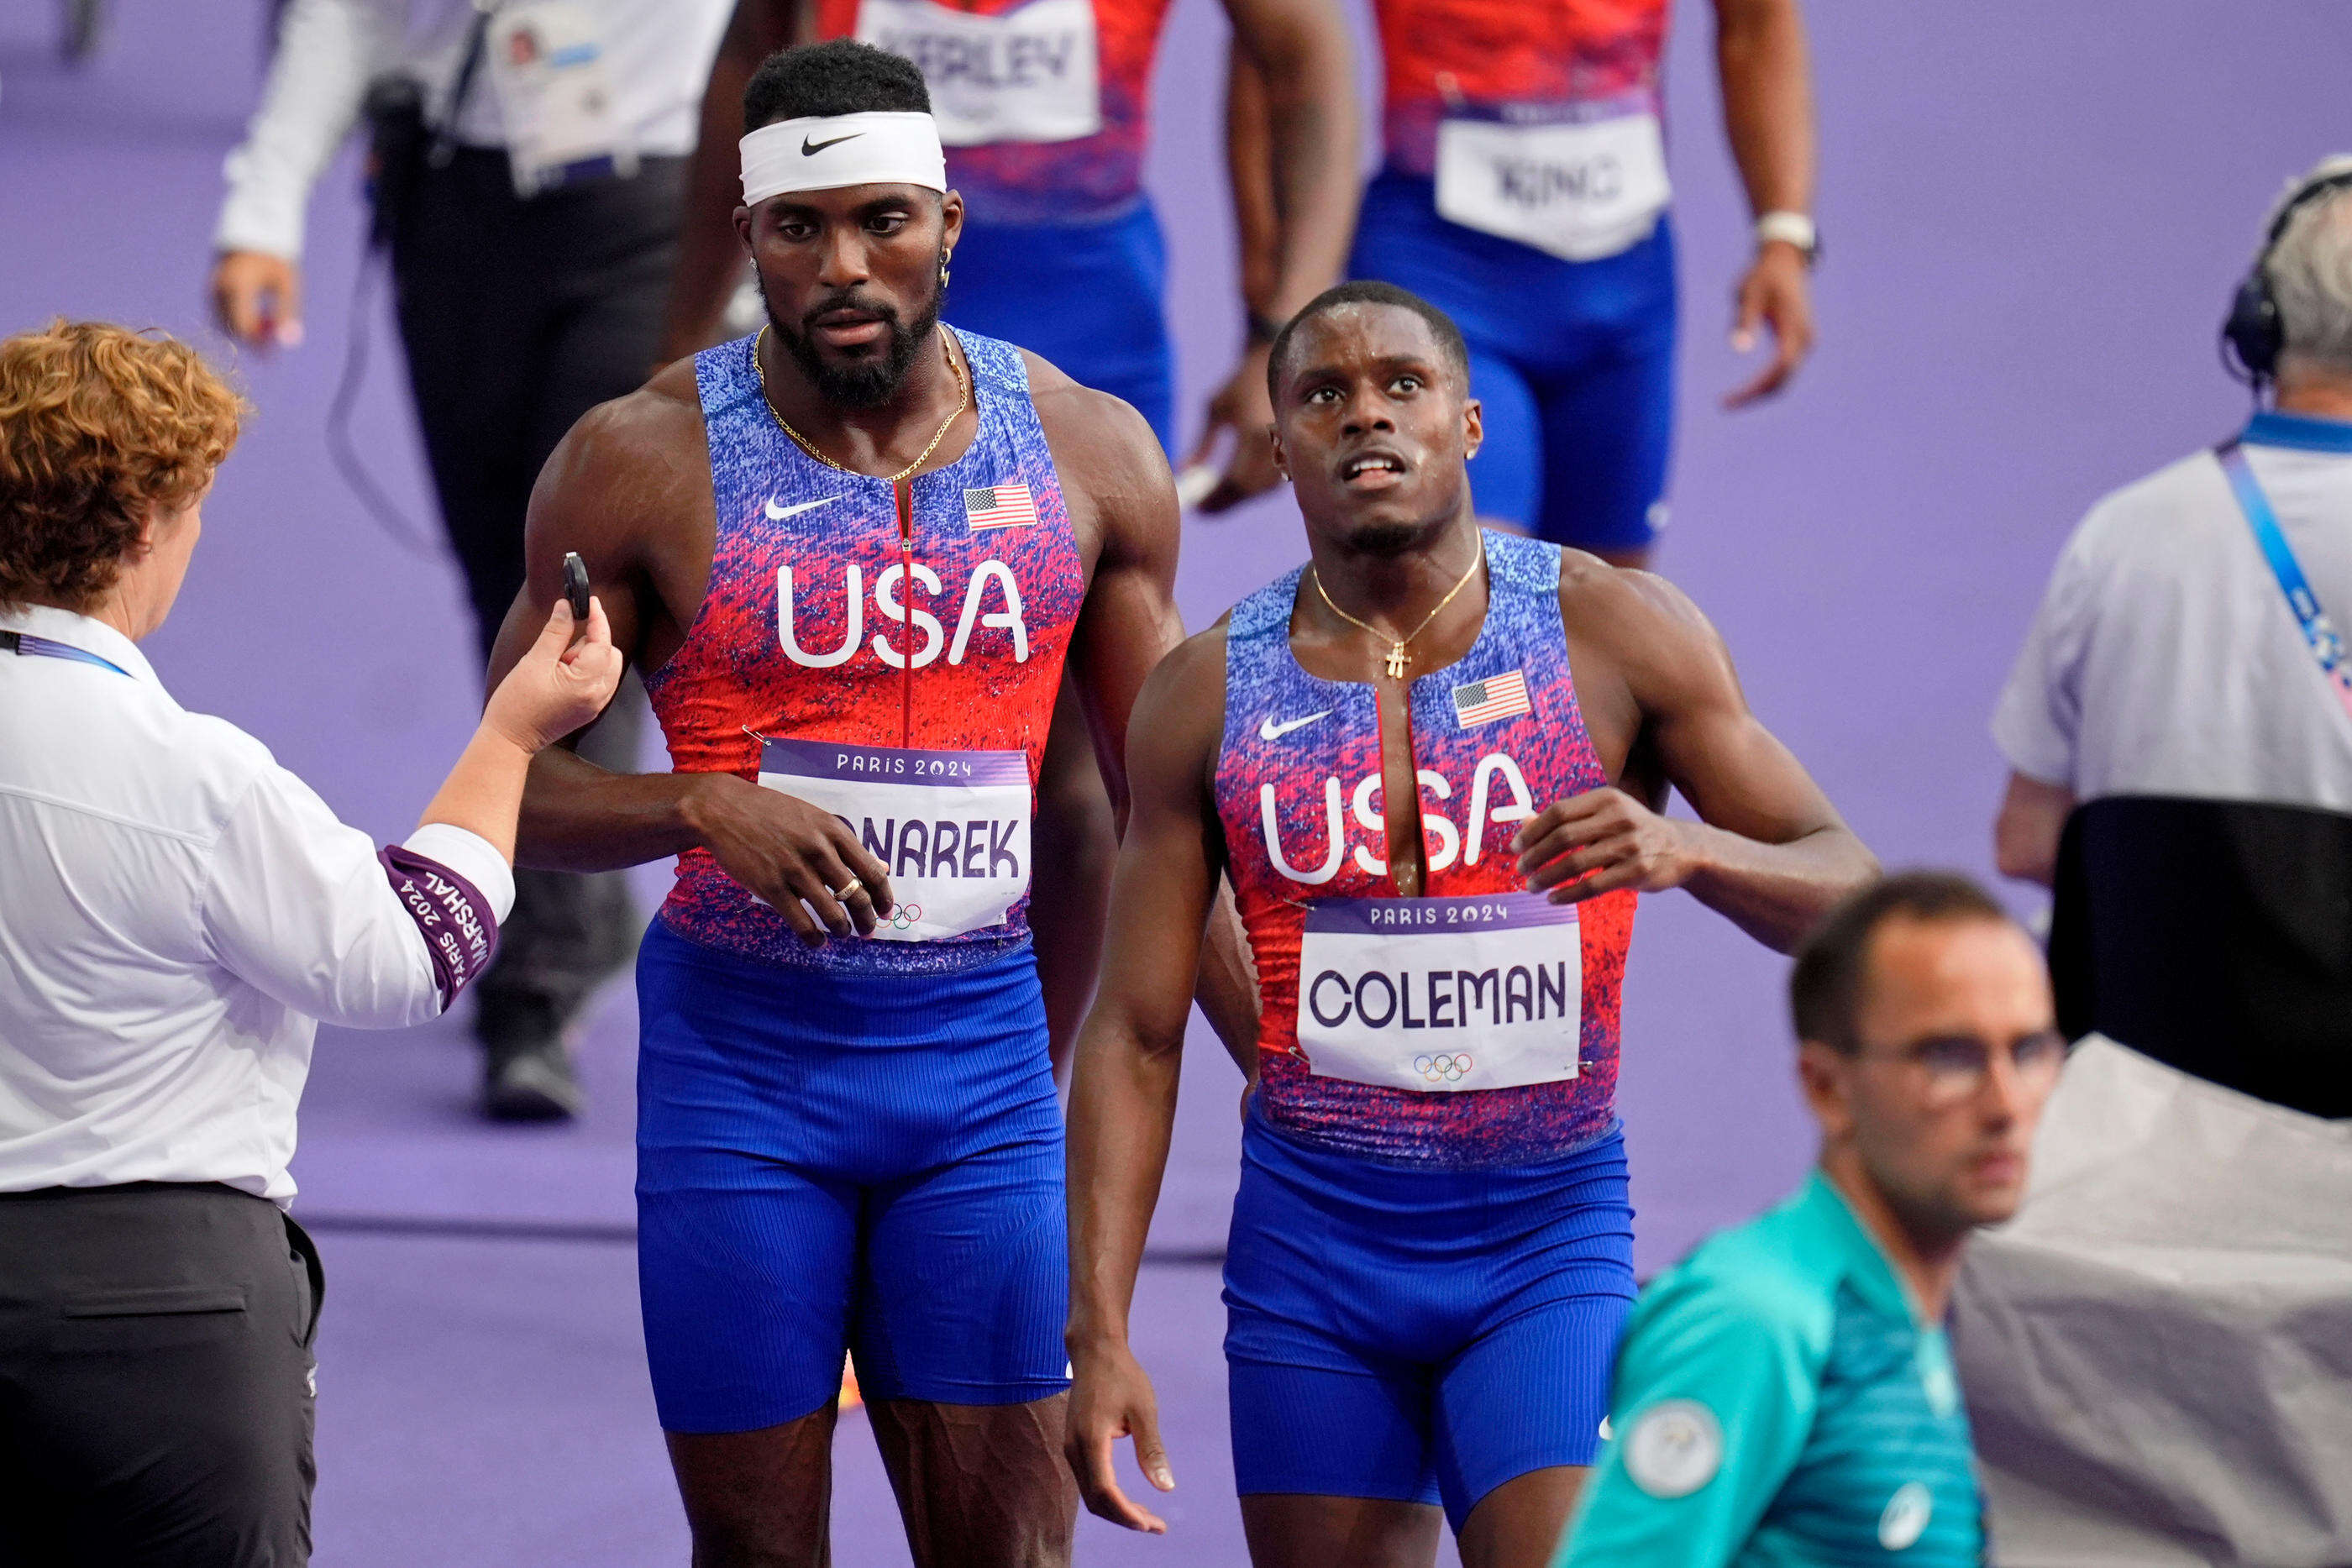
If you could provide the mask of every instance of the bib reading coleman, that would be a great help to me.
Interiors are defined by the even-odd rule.
[[[1296,570],[1237,605],[1227,626],[1227,707],[1214,791],[1238,904],[1253,948],[1262,994],[1260,1111],[1285,1132],[1358,1155],[1454,1166],[1550,1159],[1606,1134],[1613,1124],[1621,988],[1636,896],[1629,890],[1564,906],[1527,893],[1510,842],[1519,822],[1551,802],[1609,783],[1579,711],[1559,609],[1560,551],[1538,541],[1485,532],[1489,600],[1485,622],[1465,658],[1411,683],[1411,731],[1423,828],[1427,897],[1400,899],[1387,871],[1380,728],[1406,716],[1382,713],[1373,686],[1317,678],[1292,656],[1287,630],[1303,572]]]
[[[961,458],[906,482],[906,507],[887,481],[824,467],[800,452],[772,418],[753,373],[749,338],[700,353],[696,368],[710,455],[718,526],[710,582],[682,646],[646,684],[677,771],[731,771],[834,812],[888,866],[898,904],[876,936],[805,947],[783,920],[698,849],[683,855],[662,918],[689,939],[782,967],[891,973],[943,972],[986,961],[1026,942],[1034,787],[1084,581],[1084,569],[1018,350],[997,340],[958,332],[971,377],[979,432]]]

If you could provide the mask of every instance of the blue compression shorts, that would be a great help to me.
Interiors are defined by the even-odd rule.
[[[1436,214],[1432,180],[1384,172],[1367,186],[1349,267],[1351,277],[1391,282],[1431,300],[1456,321],[1470,350],[1472,392],[1483,404],[1485,444],[1469,469],[1477,512],[1562,545],[1595,550],[1633,550],[1653,545],[1664,518],[1664,495],[1672,434],[1676,314],[1674,239],[1664,217],[1649,238],[1613,256],[1576,263],[1449,222]]]
[[[1233,1454],[1241,1494],[1304,1494],[1443,1503],[1456,1533],[1477,1503],[1504,1482],[1539,1469],[1594,1462],[1617,1338],[1635,1297],[1625,1157],[1620,1130],[1567,1157],[1536,1166],[1457,1169],[1371,1161],[1316,1147],[1271,1127],[1254,1109],[1245,1126],[1242,1170],[1224,1275]]]
[[[1173,440],[1173,361],[1164,307],[1167,265],[1162,234],[1151,204],[1140,201],[1129,212],[1105,221],[1063,225],[992,225],[968,220],[953,253],[943,315],[957,327],[1000,338],[1036,353],[1084,385],[1118,396],[1141,412],[1166,449]]]
[[[797,1419],[833,1401],[849,1347],[868,1397],[971,1405],[1027,1403],[1066,1389],[1066,1262],[1063,1141],[1034,956],[1027,947],[947,977],[857,976],[773,969],[689,942],[656,919],[639,952],[638,1180],[640,1284],[649,1365],[662,1427],[685,1434],[747,1431]]]

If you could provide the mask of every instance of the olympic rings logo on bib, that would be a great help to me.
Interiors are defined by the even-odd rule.
[[[1414,1069],[1430,1082],[1457,1082],[1472,1071],[1473,1058],[1467,1052],[1460,1053],[1417,1056],[1414,1061]]]
[[[902,931],[911,928],[923,916],[920,904],[902,903],[895,904],[886,918],[892,929]]]

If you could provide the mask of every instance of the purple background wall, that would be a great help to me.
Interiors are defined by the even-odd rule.
[[[1686,304],[1680,443],[1663,567],[1714,616],[1738,658],[1753,703],[1887,861],[1988,867],[1987,821],[2002,777],[1983,723],[2048,561],[2094,496],[2231,428],[2245,401],[2213,368],[2212,327],[2278,183],[2346,141],[2339,107],[2352,15],[2323,0],[2056,5],[2011,0],[1934,7],[1821,0],[1811,15],[1823,148],[1822,350],[1789,397],[1736,416],[1717,406],[1740,369],[1723,343],[1726,295],[1746,247],[1743,209],[1720,133],[1706,6],[1685,6],[1669,71]],[[643,1375],[629,1248],[631,1008],[617,987],[582,1041],[594,1112],[576,1128],[499,1133],[470,1120],[471,1054],[456,1026],[374,1038],[324,1032],[296,1167],[332,1275],[320,1377],[320,1562],[612,1565],[683,1559],[685,1546]],[[454,573],[391,542],[359,509],[322,453],[323,414],[343,357],[360,216],[349,156],[323,181],[312,213],[308,344],[237,368],[258,411],[207,508],[207,537],[180,608],[149,649],[178,696],[259,735],[349,820],[383,836],[404,831],[458,746],[478,699]],[[259,5],[122,0],[110,51],[79,75],[52,63],[52,6],[17,4],[0,16],[0,332],[63,314],[162,326],[215,347],[199,297],[223,155],[255,99],[264,34]],[[1624,1087],[1645,1270],[1783,1191],[1810,1154],[1778,1000],[1783,965],[1680,894],[1647,902],[1628,979]],[[1222,378],[1239,327],[1216,139],[1223,19],[1211,0],[1179,0],[1162,63],[1151,178],[1170,235],[1184,403]],[[1146,1270],[1136,1333],[1167,1410],[1181,1490],[1171,1540],[1143,1541],[1088,1521],[1082,1563],[1241,1563],[1225,1439],[1214,1268],[1172,1260]],[[1193,1052],[1178,1154],[1154,1243],[1175,1253],[1219,1244],[1236,1144],[1231,1075],[1213,1049]],[[1188,531],[1182,603],[1195,625],[1302,555],[1294,512],[1279,497]],[[415,517],[430,518],[411,416],[382,309],[356,427],[373,470]],[[835,1536],[845,1563],[905,1561],[880,1469],[855,1416],[844,1424]],[[414,1221],[549,1222],[551,1239],[383,1230]]]

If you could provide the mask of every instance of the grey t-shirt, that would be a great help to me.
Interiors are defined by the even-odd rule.
[[[2352,724],[2323,676],[2214,455],[2203,451],[2105,497],[2089,511],[2063,550],[1992,720],[1993,737],[2018,773],[2069,789],[2079,801],[2124,793],[2267,801],[2352,810]],[[2266,413],[2255,415],[2242,437],[2250,463],[2320,603],[2340,629],[2352,628],[2352,423]]]

